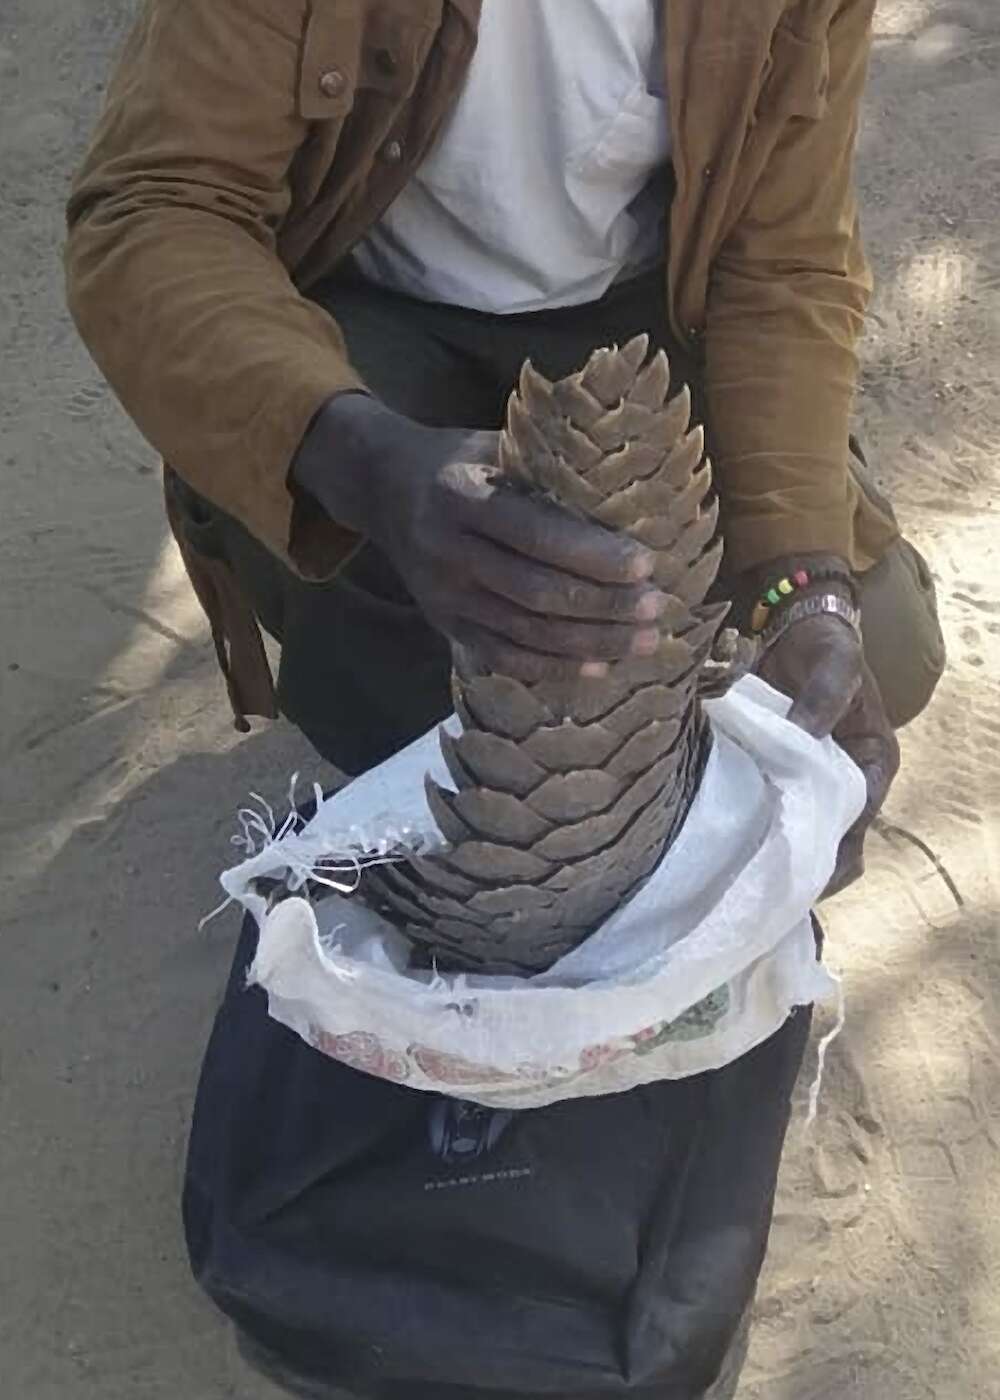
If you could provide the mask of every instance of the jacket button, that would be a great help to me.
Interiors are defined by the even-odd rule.
[[[398,164],[403,158],[404,150],[402,142],[397,139],[388,141],[383,147],[381,153],[384,160],[390,164]]]
[[[332,69],[321,74],[319,81],[319,86],[322,93],[327,98],[334,99],[340,96],[345,90],[348,83],[343,71]]]

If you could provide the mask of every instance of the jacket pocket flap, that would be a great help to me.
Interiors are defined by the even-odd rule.
[[[803,38],[785,25],[779,25],[773,35],[770,58],[758,110],[787,116],[818,120],[827,113],[830,73],[830,56],[827,38]]]

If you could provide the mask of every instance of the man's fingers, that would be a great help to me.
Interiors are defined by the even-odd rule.
[[[862,878],[865,870],[864,845],[867,828],[855,827],[844,837],[839,848],[834,872],[821,898],[827,899],[841,892]]]
[[[454,603],[461,620],[486,629],[524,649],[556,657],[574,659],[579,662],[618,661],[630,656],[652,655],[659,647],[660,635],[656,627],[617,623],[600,623],[542,616],[525,611],[492,594],[475,590]]]
[[[488,592],[509,600],[529,612],[550,617],[620,623],[657,622],[668,628],[678,625],[687,617],[687,609],[676,599],[648,585],[622,585],[595,583],[527,559],[486,539],[466,539],[464,563],[472,577]]]
[[[624,534],[579,521],[557,508],[500,490],[485,502],[470,502],[465,518],[465,529],[502,545],[531,560],[588,581],[607,584],[638,584],[651,577],[654,562],[651,552]]]
[[[597,663],[590,663],[590,668],[581,666],[579,661],[541,653],[518,645],[503,637],[472,623],[462,622],[449,629],[452,637],[473,654],[477,661],[493,671],[530,684],[548,681],[576,682],[583,676],[600,674]]]
[[[861,769],[866,781],[867,797],[862,823],[867,826],[879,812],[884,804],[899,767],[899,745],[891,731],[884,734],[837,737],[837,742]]]
[[[830,646],[809,670],[797,692],[789,717],[792,722],[817,739],[829,736],[850,708],[860,688],[862,677],[862,661],[860,647],[848,637],[849,646]]]
[[[858,720],[875,726],[877,732],[855,735],[837,736],[837,741],[864,773],[867,792],[865,808],[861,816],[842,841],[838,855],[836,869],[824,896],[828,897],[839,892],[860,878],[864,872],[864,845],[871,823],[883,807],[900,764],[899,745],[881,711],[880,702],[874,701],[866,689],[865,701],[859,708]]]
[[[856,704],[835,733],[836,741],[850,756],[865,775],[867,790],[867,801],[862,823],[867,825],[881,809],[900,768],[901,754],[898,739],[890,724],[877,684],[869,668],[865,664],[862,668],[862,688]]]

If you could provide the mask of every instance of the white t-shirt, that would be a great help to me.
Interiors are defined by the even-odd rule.
[[[659,173],[666,169],[670,153],[670,131],[658,0],[484,0],[478,47],[464,88],[436,144],[411,181],[354,254],[361,272],[374,282],[417,297],[505,315],[598,300],[614,281],[649,263],[661,253],[665,205]]]

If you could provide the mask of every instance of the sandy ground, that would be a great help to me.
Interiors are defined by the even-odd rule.
[[[106,64],[133,7],[129,0],[4,0],[0,21],[0,448],[0,788],[2,967],[0,982],[0,1370],[4,1400],[218,1400],[259,1394],[231,1359],[222,1327],[188,1280],[176,1213],[186,1127],[199,1057],[233,944],[231,920],[198,934],[197,918],[213,905],[237,806],[251,788],[280,798],[292,767],[316,770],[296,735],[278,728],[241,741],[232,733],[202,624],[165,537],[153,457],[124,420],[77,341],[63,308],[57,259],[63,191],[98,102]],[[934,709],[905,736],[905,767],[886,816],[932,848],[937,863],[899,835],[873,840],[868,880],[831,910],[830,958],[845,976],[850,1022],[833,1055],[819,1127],[810,1139],[797,1126],[788,1155],[744,1400],[996,1400],[1000,1395],[1000,969],[997,929],[1000,808],[1000,571],[995,493],[1000,492],[1000,13],[995,0],[883,0],[860,170],[880,291],[871,324],[861,417],[882,476],[938,576],[953,664]]]

